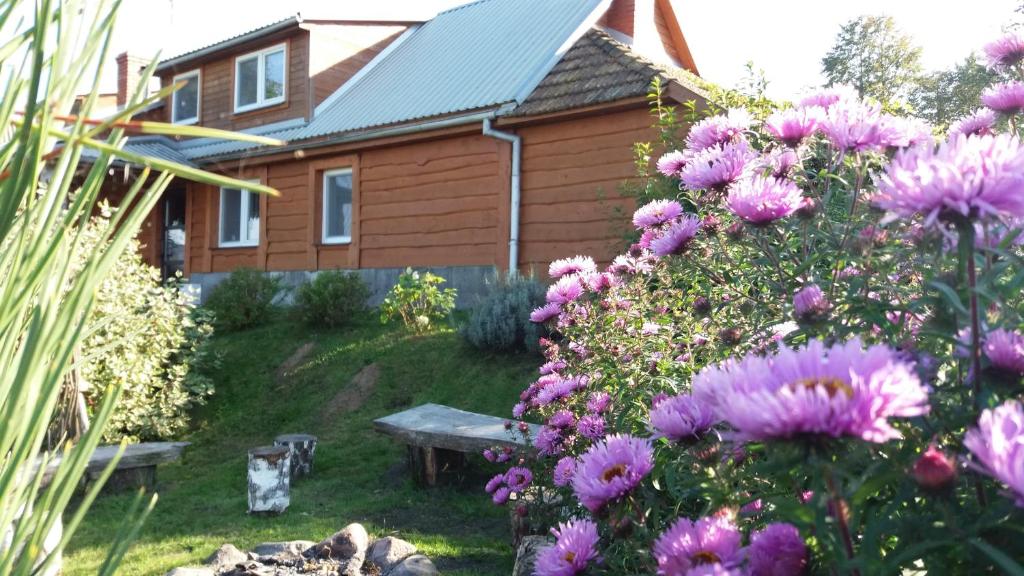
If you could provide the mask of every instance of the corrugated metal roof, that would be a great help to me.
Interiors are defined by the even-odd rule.
[[[440,13],[422,26],[312,121],[299,138],[309,138],[478,109],[513,102],[534,84],[553,66],[571,41],[583,33],[582,26],[590,19],[603,0],[481,0]]]

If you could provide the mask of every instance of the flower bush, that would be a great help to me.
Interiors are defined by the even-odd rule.
[[[457,293],[456,289],[443,289],[439,286],[447,281],[443,278],[429,272],[421,272],[408,268],[399,277],[398,282],[388,293],[380,306],[381,322],[386,324],[398,317],[406,327],[418,333],[428,332],[440,319],[449,318],[454,309]]]
[[[262,324],[268,321],[274,308],[274,302],[282,289],[280,278],[269,276],[258,270],[251,268],[238,268],[230,273],[228,277],[214,287],[205,303],[205,308],[213,314],[215,326],[221,331],[234,331],[248,329]]]
[[[488,294],[474,307],[466,324],[462,327],[461,332],[466,342],[480,350],[503,352],[514,350],[538,351],[539,338],[546,333],[543,326],[529,321],[531,310],[545,302],[545,287],[533,277],[498,275],[488,285]]]
[[[299,314],[307,324],[317,327],[335,328],[349,324],[365,311],[370,292],[362,278],[357,273],[330,270],[321,272],[310,281],[299,286],[295,294],[295,305]]]
[[[891,115],[844,87],[828,88],[789,107],[735,109],[695,122],[681,142],[674,109],[653,103],[666,151],[641,189],[647,202],[633,215],[637,241],[603,270],[582,255],[553,263],[547,302],[532,313],[531,320],[550,326],[539,378],[524,390],[511,415],[543,423],[528,452],[485,452],[488,460],[512,464],[516,483],[499,474],[488,487],[497,503],[516,502],[517,512],[552,527],[557,542],[540,553],[535,574],[543,576],[581,574],[890,574],[909,570],[933,573],[1022,572],[1024,504],[1024,409],[1021,404],[1024,349],[1020,227],[1024,213],[1024,151],[1017,137],[1024,40],[1011,35],[985,48],[993,68],[1006,77],[981,97],[986,107],[938,135],[918,120]],[[529,428],[510,422],[508,429],[525,435]],[[644,167],[652,146],[639,145]]]

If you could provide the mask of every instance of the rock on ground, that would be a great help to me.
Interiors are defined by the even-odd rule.
[[[294,541],[261,543],[252,549],[252,553],[258,556],[275,556],[298,557],[311,547],[316,546],[315,542],[303,540],[296,540]]]
[[[369,560],[379,567],[382,574],[386,574],[395,566],[403,560],[417,552],[416,546],[406,541],[392,537],[386,537],[375,540],[369,551],[368,556]]]
[[[215,571],[209,567],[179,567],[167,572],[165,576],[215,576]]]
[[[369,536],[366,530],[361,524],[352,523],[321,543],[321,554],[327,553],[332,558],[342,560],[348,559],[358,556],[365,558],[369,545]]]
[[[538,550],[549,543],[549,539],[543,536],[530,535],[522,537],[517,550],[516,559],[513,571],[513,576],[532,576],[534,572],[534,567]]]
[[[419,554],[415,554],[404,559],[386,574],[386,576],[438,576],[440,573],[431,561],[426,556]]]
[[[210,555],[204,562],[205,565],[216,570],[232,567],[239,563],[244,562],[248,559],[248,555],[240,550],[232,544],[224,544]]]

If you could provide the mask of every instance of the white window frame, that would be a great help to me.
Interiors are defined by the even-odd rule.
[[[171,108],[172,124],[189,125],[197,123],[201,115],[202,103],[202,80],[201,69],[196,69],[173,76],[172,84],[176,84],[180,81],[193,76],[196,78],[196,113],[194,117],[182,119],[173,118],[177,110],[176,102],[178,95],[178,90],[172,94],[172,103]]]
[[[234,112],[239,113],[283,103],[287,100],[288,86],[288,70],[289,66],[288,51],[288,43],[284,42],[270,47],[236,57],[234,68]],[[269,99],[265,99],[265,88],[266,74],[265,55],[279,51],[283,51],[283,90],[281,96]],[[257,62],[257,100],[253,103],[239,106],[240,87],[239,76],[239,65],[244,62],[255,58]]]
[[[328,187],[328,179],[334,176],[343,174],[347,174],[353,177],[352,184],[352,197],[353,215],[354,217],[355,199],[355,185],[353,169],[349,167],[324,171],[322,183],[321,206],[322,218],[321,222],[322,232],[322,242],[325,244],[350,244],[352,240],[351,235],[347,236],[328,236],[328,213],[327,209]],[[350,231],[352,224],[350,221]]]
[[[255,238],[247,238],[249,214],[251,196],[257,194],[250,190],[242,188],[220,187],[218,223],[218,246],[222,248],[253,247],[258,247],[260,240],[260,232],[258,227]],[[239,231],[240,241],[225,241],[223,237],[224,227],[224,190],[240,190],[243,196],[240,202],[240,214]],[[259,184],[260,180],[245,180],[249,182]],[[266,216],[260,212],[260,222]]]

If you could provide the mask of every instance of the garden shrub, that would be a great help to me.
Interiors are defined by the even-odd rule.
[[[235,331],[253,327],[268,321],[273,308],[274,300],[282,290],[280,278],[272,277],[252,268],[240,268],[235,270],[224,280],[215,286],[205,303],[205,307],[213,313],[215,326],[222,331]]]
[[[300,286],[296,292],[295,301],[296,308],[304,321],[313,326],[335,328],[352,322],[355,317],[366,309],[366,302],[369,296],[369,291],[359,274],[336,271],[324,271],[319,273],[310,281]]]
[[[633,216],[639,239],[604,271],[577,257],[552,264],[553,285],[531,318],[552,328],[539,378],[523,391],[508,428],[529,438],[539,455],[487,449],[485,459],[512,465],[486,484],[496,504],[512,502],[532,526],[553,527],[558,541],[538,554],[536,574],[777,574],[1024,573],[1019,527],[1024,521],[1023,297],[1024,149],[1016,133],[1022,119],[1021,79],[1024,38],[1013,36],[989,46],[993,66],[1014,81],[993,85],[981,97],[987,108],[954,125],[939,138],[920,120],[890,115],[844,86],[828,89],[759,119],[739,108],[701,120],[680,139],[669,108],[656,107],[667,150],[642,189],[666,194],[648,200]],[[544,422],[533,437],[523,418]]]
[[[429,331],[438,320],[449,318],[455,306],[456,290],[439,288],[446,280],[429,272],[420,273],[408,267],[399,277],[398,282],[388,293],[380,307],[382,324],[399,317],[405,326],[419,333]]]
[[[530,277],[497,275],[488,285],[489,289],[488,293],[474,308],[467,323],[462,327],[462,333],[467,342],[479,349],[500,352],[519,350],[534,352],[539,351],[539,338],[546,334],[544,327],[529,320],[531,311],[545,302],[545,287],[534,278]]]
[[[212,332],[209,315],[203,311],[195,309],[190,297],[178,288],[176,281],[163,283],[158,270],[146,264],[140,255],[138,242],[133,240],[98,289],[94,308],[88,320],[88,335],[81,350],[80,372],[88,387],[84,392],[88,406],[96,406],[111,386],[120,385],[123,391],[103,437],[109,442],[125,438],[135,441],[172,439],[187,428],[189,410],[204,401],[214,390],[213,381],[206,375],[219,361],[206,344]],[[82,257],[96,247],[102,232],[108,224],[107,219],[96,219],[85,230],[78,249]]]

